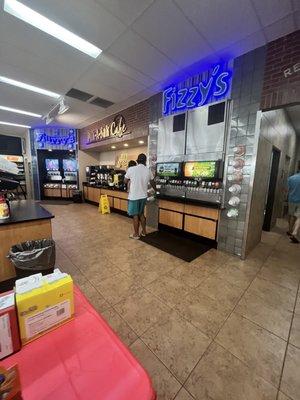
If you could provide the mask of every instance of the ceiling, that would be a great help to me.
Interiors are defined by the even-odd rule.
[[[72,87],[115,103],[105,108],[66,97],[67,102],[70,106],[70,110],[55,120],[55,125],[70,126],[80,128],[140,101],[163,89],[166,84],[191,65],[200,61],[212,63],[222,58],[228,60],[294,31],[300,27],[300,3],[294,0],[89,0],[19,0],[28,6],[101,48],[103,52],[96,60],[10,15],[3,11],[3,0],[0,0],[0,75],[21,81],[65,95]],[[55,105],[54,99],[0,83],[0,105],[22,109],[44,115]],[[33,126],[41,126],[44,121],[34,118],[0,111],[0,120]],[[23,129],[0,126],[0,133],[16,132]]]

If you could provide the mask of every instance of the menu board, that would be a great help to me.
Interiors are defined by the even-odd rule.
[[[214,178],[216,175],[216,171],[217,167],[215,161],[200,161],[196,162],[186,162],[184,166],[184,176],[187,178]]]
[[[157,175],[163,177],[179,177],[181,174],[181,163],[158,163],[156,168],[157,172]]]
[[[63,167],[64,171],[73,172],[77,170],[77,163],[75,159],[63,159]]]
[[[55,171],[59,170],[59,160],[57,159],[45,159],[46,170],[49,171]]]

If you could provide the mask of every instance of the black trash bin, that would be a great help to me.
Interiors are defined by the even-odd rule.
[[[16,271],[17,278],[21,278],[29,276],[38,273],[42,273],[43,275],[51,273],[54,271],[55,261],[55,244],[54,240],[50,239],[40,239],[42,240],[29,241],[18,244],[12,246],[7,257],[11,260],[15,267]]]
[[[74,203],[82,203],[82,191],[78,190],[73,190],[73,194],[72,199]]]

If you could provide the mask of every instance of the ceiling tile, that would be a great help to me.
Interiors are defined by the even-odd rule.
[[[54,0],[50,1],[46,0],[21,0],[24,4],[66,28],[104,50],[126,29],[126,26],[119,20],[98,3],[93,0]],[[37,32],[37,28],[33,28]]]
[[[110,67],[106,65],[100,60],[91,66],[91,67],[75,85],[85,86],[85,82],[94,82],[95,89],[92,93],[100,96],[100,94],[94,92],[97,90],[101,90],[101,87],[105,86],[113,89],[120,94],[124,99],[124,96],[128,97],[141,90],[145,87],[144,85],[131,79]]]
[[[184,3],[180,0],[174,0],[183,11],[213,47],[218,50],[228,46],[232,43],[236,42],[237,38],[243,38],[259,30],[260,28],[259,22],[249,0],[232,0],[228,1],[220,0],[184,0]]]
[[[143,73],[132,67],[127,64],[119,59],[108,52],[104,52],[104,53],[101,57],[100,61],[109,68],[112,68],[117,71],[138,82],[141,83],[146,86],[149,86],[155,83],[156,81]]]
[[[0,40],[0,56],[1,74],[19,80],[23,80],[41,87],[47,88],[55,92],[64,93],[77,78],[80,75],[78,67],[74,69],[55,64],[55,58],[49,66],[49,60],[41,57],[24,49]],[[12,76],[13,73],[17,75]]]
[[[156,49],[136,34],[130,30],[129,30],[124,34],[110,47],[109,52],[120,59],[156,80],[162,80],[164,79],[176,71],[179,67],[173,63]]]
[[[157,0],[152,6],[147,9],[145,13],[132,25],[132,29],[160,50],[176,63],[182,66],[186,66],[200,59],[205,57],[212,52],[212,50],[194,27],[185,17],[178,7],[174,4],[172,0]]]
[[[155,0],[125,0],[127,1],[121,0],[96,0],[96,2],[102,5],[113,14],[121,20],[124,24],[129,25]]]
[[[8,107],[17,108],[33,112],[39,114],[43,114],[47,112],[52,106],[56,104],[57,100],[49,97],[38,94],[2,83],[0,83],[0,104]],[[0,71],[2,71],[1,64],[0,65]]]
[[[257,31],[259,32],[254,33],[243,39],[234,43],[226,48],[221,50],[219,53],[220,57],[231,59],[237,57],[250,51],[254,49],[262,46],[266,44],[266,41],[264,35],[262,31]]]
[[[292,12],[292,5],[290,0],[252,0],[261,22],[263,26],[269,25],[285,17]]]
[[[27,128],[23,128],[10,126],[0,125],[0,135],[9,135],[18,136],[18,134],[22,137],[25,135],[28,130]]]
[[[292,15],[289,15],[265,27],[264,30],[268,41],[272,41],[283,36],[292,32],[295,30],[294,20]]]
[[[32,68],[34,68],[34,61],[39,58],[48,66],[43,68],[46,76],[48,70],[51,69],[52,64],[62,67],[62,71],[68,71],[72,77],[83,73],[94,60],[86,55],[78,51],[58,40],[44,33],[33,28],[19,20],[1,11],[0,12],[0,41],[8,46],[12,47],[13,51],[22,53],[27,52],[29,56],[33,57],[33,64]],[[21,60],[19,64],[22,69],[22,61]],[[27,62],[28,58],[26,56],[25,61]]]

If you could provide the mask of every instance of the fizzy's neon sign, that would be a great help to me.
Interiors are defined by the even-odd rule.
[[[232,75],[230,71],[224,71],[220,65],[216,65],[213,69],[211,74],[207,81],[201,81],[195,85],[180,88],[176,86],[171,86],[163,91],[163,115],[171,114],[176,112],[201,106],[225,97],[230,88],[231,78]]]
[[[46,131],[42,132],[38,132],[36,138],[37,143],[41,144],[44,148],[45,144],[56,145],[60,146],[60,145],[64,146],[71,145],[75,145],[76,141],[76,137],[75,133],[73,129],[71,129],[68,135],[61,136],[57,135],[47,135]]]

